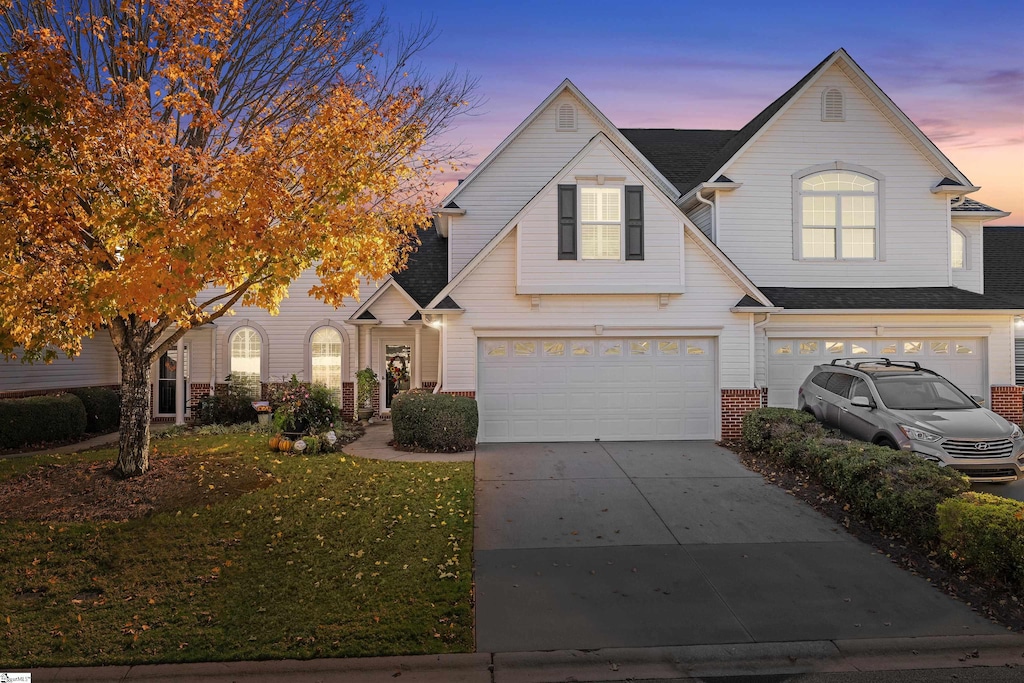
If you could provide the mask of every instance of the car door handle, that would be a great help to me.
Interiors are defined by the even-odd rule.
[[[819,395],[815,395],[815,398],[818,400],[823,400],[822,396]]]
[[[843,413],[848,413],[850,412],[847,408],[843,407],[841,409]]]

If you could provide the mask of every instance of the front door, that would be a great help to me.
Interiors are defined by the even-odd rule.
[[[158,414],[176,414],[176,382],[175,378],[177,365],[177,349],[171,348],[161,358],[159,363],[158,386],[158,401],[157,410]],[[188,347],[184,346],[184,359],[183,374],[185,379],[186,395],[187,391],[189,368],[189,354]]]
[[[411,380],[411,347],[406,344],[390,344],[384,343],[384,352],[385,365],[384,372],[384,401],[382,407],[382,411],[390,411],[392,400],[397,393],[409,389]]]

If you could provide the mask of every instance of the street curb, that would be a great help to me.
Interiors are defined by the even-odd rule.
[[[485,653],[334,659],[265,661],[39,669],[32,671],[34,683],[81,683],[151,681],[198,681],[210,683],[277,681],[286,676],[293,683],[342,680],[348,683],[371,683],[399,680],[403,683],[547,683],[570,680],[581,682],[674,679],[692,676],[722,676],[941,669],[1024,666],[1024,634],[848,640],[832,640],[601,649],[588,651],[572,650],[533,652]]]

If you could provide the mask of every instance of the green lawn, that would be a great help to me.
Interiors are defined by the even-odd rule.
[[[123,522],[47,523],[0,519],[0,661],[6,667],[356,656],[473,651],[472,585],[472,463],[393,463],[362,460],[339,454],[307,457],[270,453],[264,436],[229,435],[200,437],[186,436],[154,441],[162,457],[190,458],[214,495],[228,473],[258,468],[270,486],[236,496],[210,496],[210,503],[159,511],[147,518]],[[0,462],[0,479],[7,479],[53,457]],[[77,458],[114,460],[114,450],[60,458],[62,464]]]

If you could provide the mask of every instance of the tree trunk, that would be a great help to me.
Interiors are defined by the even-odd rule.
[[[149,469],[150,416],[150,384],[151,370],[148,355],[143,349],[126,348],[118,352],[122,374],[119,452],[115,472],[124,477],[131,477],[141,475]]]

